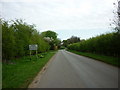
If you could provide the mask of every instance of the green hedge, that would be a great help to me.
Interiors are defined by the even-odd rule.
[[[68,46],[68,49],[79,51],[84,52],[88,52],[100,54],[111,56],[120,57],[120,39],[119,41],[120,37],[120,34],[116,33],[110,33],[106,34],[103,34],[99,36],[93,37],[84,41],[77,43],[72,44]]]
[[[9,60],[13,58],[18,57],[24,56],[29,54],[29,44],[38,44],[38,52],[44,52],[49,50],[50,46],[41,36],[41,34],[36,30],[34,25],[30,25],[26,23],[21,20],[17,20],[9,22],[7,21],[3,21],[2,19],[2,56],[3,60]]]

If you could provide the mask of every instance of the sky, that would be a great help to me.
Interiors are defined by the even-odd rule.
[[[70,38],[72,36],[77,36],[81,38],[82,39],[86,39],[105,33],[110,32],[112,31],[110,25],[111,21],[109,20],[114,18],[113,10],[115,9],[115,6],[112,4],[117,1],[115,0],[1,0],[0,3],[0,8],[2,8],[0,11],[0,16],[6,20],[9,20],[22,19],[29,24],[34,24],[36,25],[36,29],[40,32],[50,30],[54,31],[58,33],[58,38],[60,38],[62,40]]]

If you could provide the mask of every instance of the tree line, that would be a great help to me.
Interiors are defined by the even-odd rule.
[[[80,38],[76,36],[73,36],[69,38],[70,39],[64,40],[62,41],[63,45],[62,46],[66,47],[70,44],[76,43],[82,41],[81,39],[80,41]]]
[[[2,60],[7,61],[5,60],[10,60],[14,58],[21,57],[29,54],[29,45],[32,44],[38,44],[38,53],[43,52],[45,52],[49,50],[49,49],[53,49],[53,46],[49,43],[55,44],[53,45],[58,45],[60,42],[59,38],[58,40],[57,37],[57,33],[52,31],[45,31],[47,32],[42,33],[38,32],[35,28],[35,25],[30,25],[25,22],[22,20],[17,19],[17,20],[6,21],[2,19],[0,19],[2,26]],[[50,38],[54,37],[55,36],[52,41],[49,41],[49,42],[45,40],[45,37]],[[49,35],[47,35],[48,33],[49,32]],[[50,35],[52,36],[49,36]]]
[[[87,52],[99,54],[111,56],[120,57],[120,39],[119,41],[120,37],[120,34],[117,32],[112,32],[114,33],[110,33],[104,34],[94,37],[88,39],[77,43],[75,43],[68,45],[68,49],[73,50],[79,51],[82,52]]]

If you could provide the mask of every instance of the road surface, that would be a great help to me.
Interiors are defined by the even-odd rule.
[[[64,50],[59,50],[57,54],[54,57],[47,67],[45,71],[40,75],[37,76],[41,78],[35,82],[35,85],[28,86],[31,88],[33,87],[34,88],[118,88],[118,68],[115,67],[110,65],[103,62],[102,62],[92,59],[82,56],[74,54]]]

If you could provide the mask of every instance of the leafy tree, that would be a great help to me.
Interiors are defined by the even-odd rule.
[[[46,31],[41,33],[42,37],[48,37],[54,40],[57,38],[57,33],[53,31],[47,30],[49,31]]]
[[[14,31],[13,27],[9,25],[7,21],[3,21],[2,26],[2,55],[4,59],[5,57],[5,61],[7,58],[9,60],[15,55],[14,50],[15,52],[15,48],[14,47],[16,43],[15,42]]]
[[[49,41],[49,43],[51,47],[50,49],[54,50],[56,46],[58,47],[59,46],[61,42],[57,37],[57,33],[53,31],[47,30],[49,31],[42,32],[41,35],[48,43]]]
[[[64,44],[61,44],[65,47],[67,47],[68,43],[67,40],[63,40],[62,43]]]
[[[80,42],[80,38],[76,36],[72,36],[69,40],[68,38],[68,41],[70,44]]]
[[[54,40],[54,43],[57,47],[58,48],[62,47],[61,46],[61,40],[58,38]]]
[[[72,36],[72,37],[66,40],[63,40],[62,42],[64,47],[65,46],[66,47],[70,44],[80,42],[80,38],[76,36]]]
[[[9,60],[16,57],[20,57],[26,55],[30,54],[29,53],[29,44],[38,44],[38,52],[43,52],[48,51],[50,47],[49,43],[44,40],[39,32],[35,29],[35,25],[30,25],[26,23],[21,20],[18,20],[18,19],[14,21],[13,20],[9,22],[7,21],[2,21],[2,52],[3,60]]]

